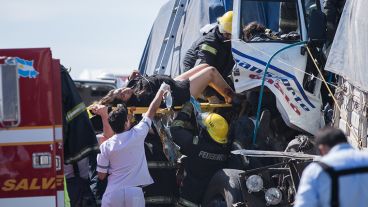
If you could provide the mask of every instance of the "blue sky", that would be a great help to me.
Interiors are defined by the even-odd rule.
[[[109,72],[125,74],[138,67],[139,62],[145,43],[154,20],[160,8],[167,0],[0,0],[1,6],[1,16],[0,21],[1,29],[0,48],[51,47],[54,58],[59,58],[64,66],[72,68],[71,76],[75,78],[84,78],[93,77],[102,72]]]

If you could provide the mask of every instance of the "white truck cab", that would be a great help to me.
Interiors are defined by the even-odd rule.
[[[233,79],[236,92],[240,93],[261,86],[263,75],[265,71],[267,63],[274,54],[286,47],[290,47],[277,54],[272,60],[266,73],[264,84],[276,97],[276,105],[283,119],[288,126],[295,129],[300,130],[313,134],[324,125],[321,111],[322,105],[322,101],[320,92],[321,84],[319,80],[315,81],[313,87],[306,87],[308,79],[314,78],[307,74],[307,68],[308,54],[306,49],[306,45],[300,42],[309,40],[308,29],[311,11],[316,10],[320,10],[320,4],[318,0],[235,0],[233,9],[234,13],[233,22],[232,45],[232,53],[236,63],[235,69],[233,71]],[[251,22],[256,22],[271,30],[264,38],[257,38],[250,40],[245,38],[243,29]],[[299,43],[299,45],[291,46]]]

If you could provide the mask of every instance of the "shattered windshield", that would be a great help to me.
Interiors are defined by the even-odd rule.
[[[242,30],[240,38],[248,42],[281,41],[299,41],[301,36],[300,29],[300,22],[298,17],[298,13],[296,0],[242,0],[241,11],[241,22]]]

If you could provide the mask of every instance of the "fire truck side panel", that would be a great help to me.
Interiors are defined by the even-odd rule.
[[[48,168],[35,169],[33,163],[33,153],[41,151],[43,152],[50,151],[51,144],[46,144],[44,145],[30,145],[8,146],[2,146],[0,149],[3,157],[2,161],[5,168],[2,168],[0,188],[1,190],[0,198],[8,197],[7,198],[35,196],[49,196],[55,194],[55,189],[63,185],[63,176],[60,177],[50,176],[50,168],[55,168],[54,162],[50,162],[51,166]]]
[[[60,81],[56,81],[57,77],[56,73],[60,73],[60,70],[55,71],[52,64],[51,50],[48,48],[37,48],[33,49],[4,49],[0,50],[0,57],[14,57],[17,67],[19,78],[20,116],[21,121],[19,126],[14,128],[5,128],[1,126],[0,131],[0,206],[56,206],[56,190],[63,187],[63,176],[56,176],[56,163],[55,158],[56,150],[59,146],[55,144],[56,135],[59,134],[57,139],[61,140],[61,117],[55,108],[61,106],[54,103],[55,91],[61,90]],[[4,64],[5,60],[4,58],[0,60],[0,64]]]

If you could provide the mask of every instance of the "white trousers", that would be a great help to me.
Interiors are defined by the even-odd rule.
[[[142,188],[138,187],[124,187],[126,188],[117,189],[104,194],[103,196],[102,203],[102,207],[144,207],[145,205],[145,201],[143,193]]]

